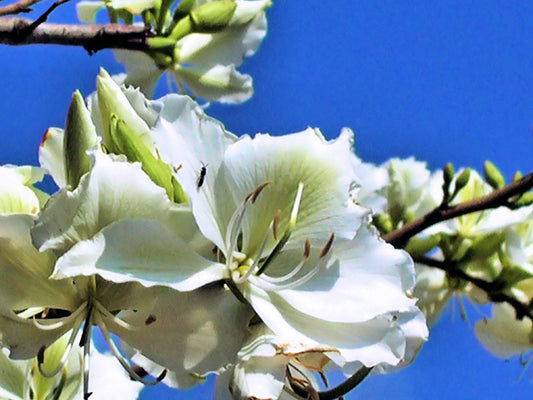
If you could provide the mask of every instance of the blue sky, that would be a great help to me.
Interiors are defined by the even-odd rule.
[[[405,1],[391,0],[369,1],[339,0],[331,2],[313,0],[299,1],[278,0],[268,12],[269,33],[258,54],[244,63],[244,70],[254,76],[255,96],[246,104],[239,106],[213,105],[208,112],[225,123],[228,129],[238,134],[262,132],[281,134],[302,130],[308,126],[319,127],[329,137],[335,137],[343,126],[355,129],[357,153],[367,161],[379,163],[389,158],[414,156],[427,162],[431,168],[440,168],[447,162],[480,169],[485,159],[491,159],[509,177],[517,169],[527,172],[532,169],[533,139],[531,132],[533,120],[533,3],[529,1]],[[95,89],[95,77],[101,64],[113,73],[122,71],[108,50],[89,57],[83,49],[37,46],[15,48],[3,46],[0,50],[2,85],[0,100],[0,163],[36,164],[37,147],[44,131],[50,126],[63,126],[72,91],[78,88],[86,95]],[[516,360],[506,362],[494,358],[481,348],[468,325],[448,311],[434,329],[431,338],[413,365],[394,375],[369,379],[346,399],[381,399],[389,396],[399,400],[503,398],[523,399],[531,397],[530,371],[517,383],[521,368]],[[201,388],[199,393],[170,393],[159,387],[146,392],[143,398],[208,398],[209,387]],[[68,3],[51,15],[52,22],[75,21],[74,7]],[[480,317],[476,310],[468,310],[473,322]]]

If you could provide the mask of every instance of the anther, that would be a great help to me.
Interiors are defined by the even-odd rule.
[[[147,326],[151,324],[156,321],[156,317],[154,315],[150,314],[146,319],[145,321],[145,325],[147,325]]]
[[[46,346],[43,345],[39,350],[37,356],[37,360],[39,364],[43,364],[44,362],[44,353],[46,349]]]
[[[311,243],[309,238],[307,238],[305,242],[304,249],[304,253],[303,255],[304,261],[307,261],[310,255],[311,247]]]
[[[278,210],[275,215],[273,221],[272,230],[274,239],[277,241],[278,237],[277,232],[278,234],[278,230],[279,222],[281,218],[281,210]]]
[[[252,203],[255,203],[256,200],[264,188],[272,183],[271,181],[266,181],[261,184],[245,197],[245,202],[248,202],[246,201],[251,200]]]
[[[319,255],[320,258],[324,257],[330,250],[332,246],[334,239],[335,236],[334,233],[332,233],[325,245],[321,251]]]

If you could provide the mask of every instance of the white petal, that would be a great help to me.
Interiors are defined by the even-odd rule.
[[[482,345],[492,354],[501,358],[507,358],[529,350],[533,347],[533,343],[531,339],[532,321],[526,317],[521,320],[516,319],[515,312],[512,306],[504,303],[494,304],[492,310],[493,315],[491,319],[482,319],[475,324],[475,332]]]
[[[56,183],[58,187],[62,188],[66,186],[66,174],[63,144],[64,133],[62,129],[56,128],[49,128],[46,132],[42,140],[39,150],[39,160],[41,167],[48,171]]]
[[[243,343],[251,313],[248,307],[238,302],[233,295],[222,288],[213,287],[185,293],[181,293],[170,289],[154,287],[142,290],[142,295],[156,300],[150,304],[141,305],[136,312],[122,313],[118,316],[139,329],[129,330],[117,326],[112,329],[124,341],[155,362],[169,369],[172,373],[165,381],[174,386],[182,388],[189,387],[198,382],[191,373],[204,374],[215,371],[235,361],[237,352]],[[149,314],[156,320],[149,324],[144,323]]]
[[[309,238],[313,246],[322,247],[333,232],[337,238],[352,239],[368,210],[356,206],[349,197],[349,193],[356,180],[351,163],[352,151],[352,136],[346,133],[333,142],[326,142],[318,132],[310,129],[302,132],[275,138],[269,135],[258,135],[253,139],[245,137],[227,149],[225,161],[218,173],[217,190],[214,200],[218,206],[219,223],[226,231],[231,215],[222,215],[222,209],[232,202],[241,203],[248,194],[267,181],[271,182],[262,192],[246,212],[243,229],[243,252],[252,256],[260,247],[276,213],[281,209],[281,219],[279,231],[283,232],[290,216],[298,188],[302,181],[304,186],[296,224],[286,248],[294,247],[303,249],[305,239]]]
[[[251,22],[216,33],[208,34],[189,34],[178,42],[177,46],[179,50],[179,62],[183,64],[193,64],[197,66],[210,67],[218,64],[226,66],[231,65],[239,66],[242,62],[245,56],[250,56],[255,53],[265,36],[267,27],[266,18],[264,14]]]
[[[77,15],[78,19],[82,22],[90,23],[94,23],[96,14],[99,10],[105,7],[105,3],[102,1],[88,1],[84,0],[77,3],[76,6]]]
[[[127,74],[124,78],[119,80],[120,83],[133,86],[140,89],[146,96],[151,97],[153,93],[156,83],[163,72],[156,66],[152,58],[143,52],[123,50],[114,50],[113,53],[118,62],[124,64]]]
[[[52,197],[41,214],[32,233],[34,244],[42,251],[53,248],[58,254],[62,254],[76,243],[90,238],[106,226],[121,219],[133,217],[142,218],[162,218],[171,205],[163,188],[155,185],[141,169],[140,163],[130,164],[126,162],[114,161],[102,153],[94,152],[95,162],[90,173],[83,176],[78,187],[72,192],[62,191]]]
[[[334,322],[361,322],[372,319],[386,313],[408,311],[416,301],[406,296],[406,291],[412,289],[414,272],[412,262],[407,253],[395,249],[390,245],[379,239],[375,230],[363,225],[352,241],[343,244],[333,251],[333,261],[328,268],[323,270],[306,283],[291,290],[280,290],[270,295],[282,298],[293,307],[301,312],[322,320]]]
[[[234,65],[225,66],[219,64],[207,67],[194,64],[193,66],[176,66],[174,72],[174,76],[177,82],[185,85],[194,95],[207,100],[215,100],[224,103],[240,103],[249,99],[253,95],[252,79],[249,75],[241,74],[236,70]]]
[[[192,290],[212,282],[223,280],[226,276],[225,266],[204,258],[193,252],[189,245],[172,232],[163,224],[157,221],[140,219],[126,219],[109,225],[89,240],[78,242],[57,261],[54,277],[59,278],[81,275],[87,276],[98,274],[108,280],[119,283],[137,280],[145,286],[164,285],[179,290]]]

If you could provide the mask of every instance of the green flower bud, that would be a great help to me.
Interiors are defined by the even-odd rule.
[[[192,10],[195,4],[195,0],[181,0],[181,1],[176,8],[174,12],[173,18],[176,22],[177,21],[188,15]]]
[[[194,24],[194,31],[201,33],[209,33],[221,31],[228,26],[235,12],[237,5],[235,1],[231,0],[216,0],[204,4],[191,12],[190,16]]]
[[[533,204],[533,192],[527,192],[523,194],[522,194],[515,203],[518,207],[523,207],[528,206]]]
[[[484,165],[484,174],[486,182],[493,188],[497,189],[501,188],[505,186],[505,180],[502,174],[498,168],[490,161],[486,161]]]
[[[421,238],[417,236],[412,237],[409,241],[406,247],[406,251],[412,256],[423,256],[425,255],[439,245],[440,241],[440,235],[433,235],[426,238]]]
[[[117,153],[125,155],[130,162],[141,162],[143,170],[151,179],[157,185],[165,189],[170,200],[179,203],[183,203],[188,200],[181,186],[175,179],[172,172],[172,168],[166,163],[160,159],[155,157],[150,150],[140,138],[131,130],[127,124],[116,115],[112,114],[110,120],[110,135],[112,139],[112,146]]]
[[[173,50],[176,45],[176,41],[170,38],[162,37],[154,37],[152,38],[148,38],[148,45],[151,50]]]
[[[384,214],[377,214],[372,217],[373,221],[373,223],[380,232],[381,234],[385,234],[390,232],[394,230],[394,227],[392,223],[391,219],[388,215]]]
[[[454,191],[452,195],[452,199],[467,185],[470,179],[471,172],[470,168],[466,168],[466,169],[462,171],[460,175],[456,178],[455,184]]]
[[[101,69],[100,74],[97,78],[97,92],[99,108],[103,127],[103,143],[110,152],[114,152],[109,130],[111,115],[115,114],[119,119],[124,121],[128,127],[149,146],[152,142],[149,132],[149,128],[143,119],[139,116],[131,105],[119,86],[104,69]]]
[[[66,177],[66,182],[72,189],[76,188],[81,177],[91,169],[91,161],[86,151],[95,146],[98,142],[96,131],[89,112],[86,107],[80,91],[74,92],[67,116],[63,143],[64,149]]]
[[[452,181],[455,175],[455,169],[452,163],[447,163],[445,167],[444,166],[443,175],[444,183],[449,185]]]
[[[518,181],[523,178],[523,175],[521,171],[516,171],[513,176],[512,181],[513,182]]]

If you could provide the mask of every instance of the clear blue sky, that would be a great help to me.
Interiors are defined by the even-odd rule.
[[[431,168],[441,168],[447,161],[480,169],[484,160],[491,159],[509,176],[518,168],[526,172],[532,169],[533,149],[533,1],[445,1],[429,0],[407,1],[390,0],[372,1],[338,0],[333,2],[312,0],[298,1],[277,0],[268,12],[270,31],[258,55],[244,62],[244,70],[255,77],[255,97],[242,106],[212,106],[208,112],[223,121],[229,130],[239,134],[261,132],[280,134],[301,130],[309,126],[320,127],[328,137],[334,137],[344,125],[357,131],[357,151],[365,160],[380,163],[393,156],[413,156],[428,161]],[[36,46],[20,48],[10,48],[0,47],[2,90],[0,98],[0,163],[37,163],[37,147],[43,132],[50,126],[63,126],[71,93],[79,87],[85,95],[94,90],[99,64],[114,72],[122,71],[109,52],[102,52],[90,57],[82,49]],[[532,398],[531,371],[519,382],[515,382],[522,370],[516,360],[508,362],[493,358],[481,348],[468,325],[461,321],[457,313],[453,322],[449,311],[432,332],[431,339],[412,366],[399,373],[367,380],[346,399],[382,399],[388,397],[401,400]],[[170,394],[160,387],[146,391],[144,399],[209,398],[209,392]],[[66,4],[51,16],[52,21],[75,21],[73,6]],[[472,309],[469,314],[473,321],[480,317]]]

